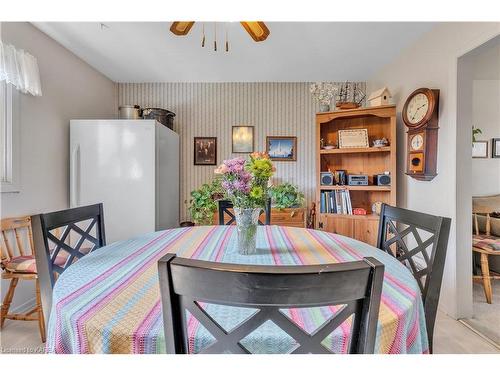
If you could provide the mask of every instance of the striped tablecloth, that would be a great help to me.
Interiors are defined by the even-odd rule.
[[[149,234],[103,247],[83,258],[67,269],[59,278],[54,288],[52,309],[49,323],[46,350],[50,353],[165,353],[165,347],[157,268],[157,262],[166,252],[174,252],[179,256],[220,262],[268,265],[296,265],[344,262],[358,260],[366,256],[373,256],[386,265],[377,333],[376,353],[428,353],[428,346],[423,307],[417,284],[410,272],[395,259],[379,250],[355,240],[326,232],[297,228],[274,226],[258,226],[257,254],[248,256],[239,255],[236,248],[236,231],[234,226],[205,226],[173,229]],[[273,324],[266,324],[252,337],[247,337],[243,344],[253,352],[289,351],[294,341]],[[332,308],[290,310],[286,313],[300,326],[309,331],[315,329],[336,310]],[[250,313],[242,309],[212,305],[206,307],[215,316],[220,316],[222,325],[227,327],[234,326]],[[208,331],[192,317],[188,316],[191,351],[195,352],[213,340]],[[345,352],[349,333],[349,323],[344,323],[324,343],[336,352]]]

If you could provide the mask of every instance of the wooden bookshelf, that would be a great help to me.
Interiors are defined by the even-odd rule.
[[[379,217],[371,211],[372,204],[376,201],[396,205],[396,110],[395,105],[388,106],[371,107],[320,113],[316,114],[316,146],[317,152],[316,205],[318,209],[316,228],[354,238],[376,246]],[[385,137],[390,142],[388,146],[380,147],[337,149],[320,149],[320,139],[323,138],[326,143],[338,144],[338,130],[345,129],[368,129],[369,145],[373,145],[373,140]],[[348,190],[350,195],[353,208],[363,208],[367,211],[367,215],[351,215],[328,213],[321,213],[321,191]],[[321,186],[320,181],[320,172],[333,171],[344,170],[349,174],[368,174],[369,186]],[[381,186],[373,185],[373,176],[389,170],[391,177],[391,186]]]

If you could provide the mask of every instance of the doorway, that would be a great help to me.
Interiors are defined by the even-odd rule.
[[[500,151],[496,146],[500,144],[500,120],[500,35],[458,58],[457,97],[457,194],[457,216],[463,224],[464,243],[471,248],[470,255],[472,259],[474,278],[472,285],[472,316],[461,321],[500,348],[500,280],[491,279],[491,294],[483,284],[482,274],[500,275],[500,250],[495,254],[497,244],[500,244],[500,156]],[[477,251],[472,251],[473,242]],[[471,282],[469,278],[462,282]],[[476,140],[471,142],[473,135]],[[456,284],[460,283],[459,276]],[[483,267],[481,272],[481,260]]]

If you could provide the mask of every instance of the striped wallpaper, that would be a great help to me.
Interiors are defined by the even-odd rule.
[[[175,130],[180,134],[181,192],[181,201],[180,214],[181,220],[189,219],[188,211],[190,192],[203,183],[211,180],[215,166],[193,166],[193,138],[199,136],[217,136],[217,163],[237,155],[231,154],[231,126],[236,125],[250,125],[255,127],[255,150],[265,150],[266,136],[297,136],[297,162],[276,162],[277,170],[274,181],[278,183],[286,181],[298,185],[305,195],[308,205],[313,199],[315,186],[315,154],[314,150],[315,116],[318,106],[312,99],[309,90],[309,83],[264,83],[119,83],[118,88],[118,105],[131,104],[164,108],[175,112]]]

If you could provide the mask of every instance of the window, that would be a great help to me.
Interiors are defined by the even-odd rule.
[[[17,92],[11,85],[2,81],[0,84],[0,131],[1,157],[0,173],[1,181],[1,192],[15,192],[19,191],[19,155],[18,151],[19,137],[18,138],[19,131],[16,120],[18,119],[17,110]]]

